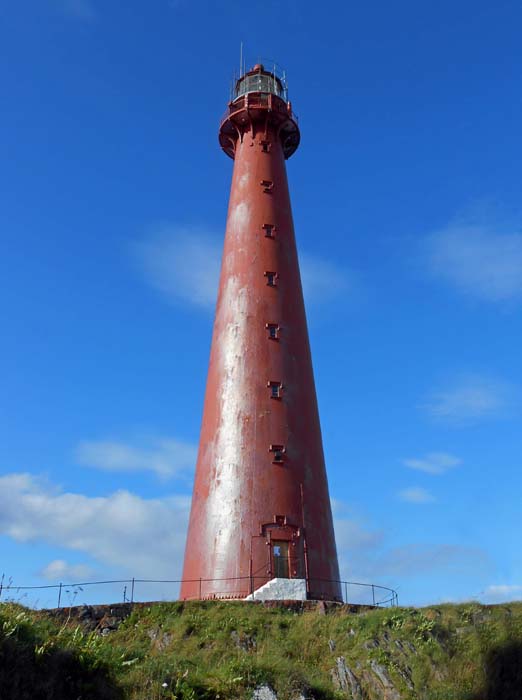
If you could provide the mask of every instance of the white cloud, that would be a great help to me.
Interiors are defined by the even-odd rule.
[[[434,500],[433,496],[425,489],[421,487],[411,487],[406,489],[399,491],[398,495],[400,499],[406,502],[418,504],[433,502]]]
[[[439,475],[443,474],[449,470],[462,464],[462,460],[450,454],[446,453],[432,452],[434,453],[429,453],[420,459],[409,459],[403,460],[403,464],[409,468],[434,475]]]
[[[445,543],[441,544],[425,544],[415,543],[393,548],[386,552],[379,562],[380,570],[383,574],[399,577],[414,576],[430,573],[437,573],[452,572],[456,574],[468,574],[481,572],[489,568],[491,563],[487,554],[480,548]]]
[[[222,239],[201,229],[187,227],[165,226],[155,234],[134,244],[133,251],[136,259],[147,281],[171,302],[187,302],[197,307],[210,309],[214,308],[217,296],[222,250]],[[304,294],[307,303],[324,303],[341,294],[345,294],[354,290],[356,285],[346,272],[331,262],[302,252],[299,257]]]
[[[420,576],[445,574],[450,571],[456,575],[477,575],[491,567],[491,562],[485,551],[480,548],[451,543],[434,543],[412,542],[397,546],[391,545],[390,536],[386,530],[376,529],[355,515],[346,505],[339,501],[332,500],[332,505],[341,579],[366,583],[386,584],[395,587],[402,581]],[[368,602],[368,590],[354,588],[349,590],[350,600]]]
[[[90,0],[59,0],[62,10],[68,15],[84,21],[93,21],[97,16],[96,10]]]
[[[40,575],[50,581],[64,581],[71,582],[88,580],[93,577],[94,572],[92,568],[84,564],[70,564],[60,558],[52,561],[41,570]]]
[[[510,402],[511,389],[506,383],[492,378],[470,375],[459,378],[454,384],[440,391],[434,392],[429,399],[425,407],[433,417],[451,422],[460,423],[472,422],[478,420],[499,415],[507,408]]]
[[[177,476],[193,468],[197,457],[197,446],[169,438],[156,438],[145,448],[139,447],[116,441],[85,441],[79,444],[76,450],[76,459],[79,464],[90,467],[112,472],[151,471],[161,478],[165,479]]]
[[[89,497],[78,493],[64,492],[55,486],[28,474],[15,473],[0,477],[0,534],[33,546],[39,543],[83,554],[95,563],[96,574],[140,577],[154,579],[180,579],[190,501],[190,497],[175,495],[159,499],[145,499],[126,491],[120,491],[101,497]],[[389,547],[382,531],[373,529],[351,514],[342,504],[334,501],[335,525],[342,578],[354,581],[396,584],[398,577],[405,578],[431,573],[472,573],[488,566],[488,559],[482,550],[450,544],[411,544],[400,547]],[[57,557],[40,572],[51,581],[71,579],[90,580],[94,572],[84,564],[71,564]],[[140,584],[139,596],[146,600],[158,595],[158,589]],[[175,591],[167,586],[161,594],[168,598],[176,595]],[[358,592],[350,589],[350,597],[355,600]]]
[[[221,256],[218,241],[206,232],[196,229],[182,228],[165,226],[157,234],[135,244],[134,251],[148,282],[169,300],[174,302],[185,301],[202,308],[213,308],[216,302]]]
[[[144,499],[123,489],[103,497],[89,497],[81,494],[65,492],[28,474],[15,473],[0,478],[0,532],[19,542],[30,543],[39,542],[84,553],[99,563],[104,571],[123,570],[134,576],[177,579],[180,575],[190,503],[188,496],[173,495],[160,499]]]
[[[522,301],[522,233],[512,232],[500,232],[489,225],[474,222],[456,221],[427,238],[427,248],[429,263],[433,274],[454,285],[463,292],[478,299],[491,302]]]
[[[306,303],[323,303],[329,301],[338,296],[349,294],[355,291],[354,279],[346,273],[346,271],[339,268],[334,264],[330,262],[305,253],[299,253],[299,259],[303,290]]]
[[[381,543],[383,538],[383,532],[371,529],[362,521],[351,513],[350,509],[343,503],[333,498],[331,501],[337,549],[350,559],[352,553],[356,550],[361,551],[373,549]]]
[[[522,585],[512,585],[499,584],[488,586],[483,593],[483,596],[486,601],[494,603],[497,602],[509,601],[522,599]]]

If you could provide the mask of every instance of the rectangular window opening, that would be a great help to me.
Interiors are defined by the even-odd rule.
[[[261,143],[261,147],[263,152],[266,153],[270,152],[271,146],[271,142],[266,140],[263,140],[259,143]]]
[[[272,323],[268,323],[267,322],[266,327],[268,331],[268,337],[273,340],[278,340],[279,338],[279,332],[280,328],[279,328],[278,324]]]
[[[264,193],[272,193],[274,185],[273,181],[269,180],[262,180],[260,183],[263,188]]]
[[[270,390],[270,397],[276,399],[280,399],[282,396],[282,383],[280,382],[272,381],[268,381],[268,386]]]
[[[272,238],[274,238],[275,228],[276,227],[272,224],[263,224],[263,226],[262,227],[265,233],[265,237]]]
[[[267,285],[273,287],[277,286],[276,285],[277,277],[277,273],[272,271],[265,271],[264,275],[267,279]]]
[[[272,462],[276,464],[283,464],[285,457],[285,453],[286,451],[284,445],[270,445],[270,450],[273,454]]]

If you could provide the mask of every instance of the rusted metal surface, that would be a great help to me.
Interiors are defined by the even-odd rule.
[[[285,160],[299,144],[299,131],[290,106],[275,94],[249,93],[232,102],[220,130],[220,145],[235,159],[202,424],[184,566],[181,598],[199,598],[198,579],[228,578],[206,588],[206,597],[243,598],[274,576],[274,542],[279,543],[276,552],[288,551],[288,576],[309,580],[309,598],[342,600],[337,559],[311,358],[288,188]]]

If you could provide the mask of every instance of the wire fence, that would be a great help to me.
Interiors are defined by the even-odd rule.
[[[252,583],[252,577],[246,577],[180,580],[135,578],[77,582],[27,586],[17,585],[10,579],[5,584],[3,576],[0,582],[0,602],[12,601],[26,603],[30,597],[34,605],[35,600],[34,596],[40,593],[47,596],[44,605],[37,598],[38,607],[70,607],[74,605],[95,604],[93,591],[106,590],[98,604],[107,602],[107,595],[118,596],[123,603],[146,602],[153,600],[180,600],[179,587],[183,584],[192,584],[197,593],[191,599],[210,600],[208,599],[246,598],[248,594],[238,593],[238,595],[206,593],[204,588],[211,584],[214,591],[216,583],[221,582],[228,584],[238,582],[238,590],[242,590],[242,584],[247,582]],[[344,604],[353,604],[380,607],[394,607],[398,605],[398,594],[394,589],[377,584],[347,581],[319,579],[309,579],[308,584],[326,583],[336,585],[341,589]],[[249,599],[256,601],[256,587]],[[266,576],[261,582],[266,582]]]

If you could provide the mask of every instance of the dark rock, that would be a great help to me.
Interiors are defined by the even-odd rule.
[[[243,632],[239,633],[235,630],[233,630],[230,635],[236,646],[244,651],[255,651],[257,647],[256,637]]]
[[[346,692],[346,697],[352,700],[363,700],[364,696],[359,681],[351,669],[347,665],[344,657],[338,657],[336,660],[336,664],[335,668],[331,670],[332,681],[336,690]]]
[[[390,677],[386,668],[375,660],[371,660],[370,665],[372,671],[379,680],[383,687],[384,691],[384,700],[401,700],[401,695],[395,687]]]
[[[380,645],[379,640],[378,640],[374,638],[363,643],[363,647],[368,650],[378,648]]]

